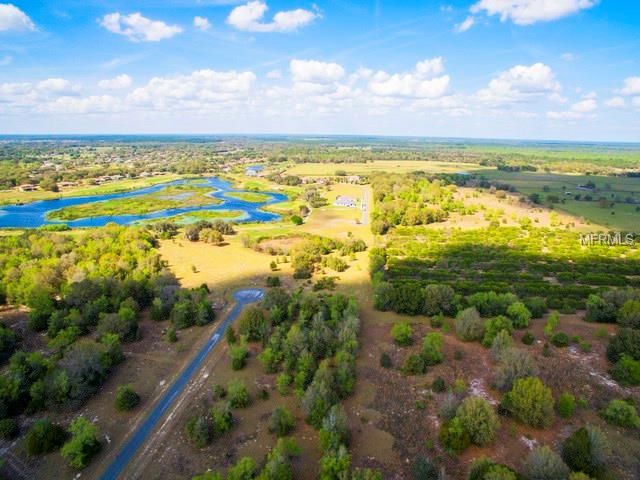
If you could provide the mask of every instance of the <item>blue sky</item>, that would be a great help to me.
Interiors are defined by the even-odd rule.
[[[537,139],[640,141],[640,5],[636,2],[616,0],[578,0],[366,1],[176,0],[120,1],[74,0],[0,1],[0,133],[281,133],[368,134]]]

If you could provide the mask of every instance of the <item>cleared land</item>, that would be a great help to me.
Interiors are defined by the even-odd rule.
[[[341,171],[349,175],[366,175],[374,172],[387,171],[398,173],[406,173],[416,171],[422,171],[430,173],[445,173],[468,172],[471,170],[483,170],[489,167],[483,167],[477,164],[472,164],[452,162],[401,160],[396,161],[390,160],[377,160],[364,163],[305,163],[295,164],[286,169],[286,173],[290,175],[309,176],[332,176],[336,175],[336,171]]]

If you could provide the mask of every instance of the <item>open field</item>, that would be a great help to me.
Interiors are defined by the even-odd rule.
[[[615,177],[555,174],[535,172],[507,172],[495,170],[478,172],[489,180],[513,185],[519,192],[525,195],[538,194],[545,205],[551,205],[555,209],[580,217],[594,224],[613,229],[618,229],[628,231],[636,231],[640,229],[640,178],[630,177]],[[599,204],[600,197],[612,202],[613,206],[603,206]],[[552,204],[546,201],[549,195],[555,196],[561,201]],[[595,185],[594,189],[578,188],[591,182]],[[591,201],[584,200],[587,195],[592,197]],[[580,200],[575,199],[575,195],[579,195]]]
[[[471,164],[451,162],[433,161],[395,160],[375,160],[364,163],[303,163],[295,164],[286,169],[286,173],[290,175],[307,176],[332,176],[336,175],[336,171],[340,171],[344,172],[348,175],[366,175],[376,172],[387,171],[395,173],[407,173],[415,171],[421,171],[429,173],[446,173],[467,172],[471,170],[483,170],[486,168],[476,164]]]
[[[80,196],[86,196],[101,195],[125,192],[147,187],[180,179],[185,177],[181,175],[167,174],[167,175],[145,178],[128,179],[124,180],[111,182],[100,185],[88,185],[82,184],[76,187],[65,188],[58,192],[53,192],[41,190],[30,192],[20,192],[16,190],[10,190],[0,191],[0,204],[6,204],[27,203],[35,201]]]
[[[231,192],[225,194],[225,196],[242,200],[247,202],[258,203],[268,201],[271,197],[268,195],[252,192]]]

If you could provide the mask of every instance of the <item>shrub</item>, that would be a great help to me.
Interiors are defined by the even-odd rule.
[[[170,327],[166,329],[165,337],[168,343],[174,343],[178,340],[177,336],[176,331],[173,327]]]
[[[582,472],[571,472],[568,478],[570,480],[593,480],[591,477],[586,474]]]
[[[244,457],[239,459],[236,464],[228,469],[227,474],[227,480],[250,480],[254,478],[257,472],[258,467],[255,461],[250,457]]]
[[[300,216],[296,215],[292,215],[291,218],[291,222],[295,225],[301,225],[303,224],[303,220]]]
[[[484,399],[480,397],[471,396],[464,399],[457,410],[456,415],[464,429],[468,432],[471,442],[478,445],[486,445],[492,441],[500,424],[499,420],[492,406]]]
[[[610,454],[610,447],[603,433],[598,428],[591,426],[579,428],[568,437],[562,444],[562,457],[567,465],[574,471],[580,471],[592,477],[597,478],[601,477],[606,471],[606,461]]]
[[[617,362],[624,353],[634,360],[640,360],[640,330],[625,328],[621,328],[615,336],[611,338],[606,353],[608,360],[613,363]]]
[[[430,320],[430,324],[432,328],[440,328],[443,326],[444,322],[444,316],[441,314],[440,314],[433,316]]]
[[[480,340],[484,334],[484,322],[481,318],[477,310],[473,307],[471,307],[459,312],[456,318],[455,323],[456,332],[459,338],[465,341],[471,341]]]
[[[502,316],[498,316],[488,320],[486,320],[484,325],[485,331],[482,343],[487,349],[492,345],[493,341],[497,335],[501,330],[505,330],[508,334],[512,334],[513,330],[513,326],[511,320],[506,317]]]
[[[283,406],[278,406],[273,412],[269,420],[269,424],[268,428],[270,433],[274,434],[279,437],[287,436],[293,429],[295,424],[293,415]]]
[[[587,313],[584,319],[589,322],[606,323],[614,323],[616,320],[616,305],[607,301],[598,295],[590,294],[587,300]]]
[[[532,315],[523,302],[514,302],[508,307],[507,312],[507,316],[512,320],[514,328],[528,328]]]
[[[558,332],[551,337],[550,342],[555,346],[560,348],[565,347],[569,345],[569,338],[567,334],[563,332]]]
[[[570,418],[573,414],[576,408],[576,401],[575,396],[567,392],[565,392],[560,395],[557,406],[559,415],[563,418]]]
[[[523,344],[528,345],[532,345],[535,341],[535,337],[531,331],[528,331],[523,335],[521,340]]]
[[[439,406],[438,413],[439,417],[446,421],[450,420],[455,417],[456,411],[460,404],[460,401],[457,396],[452,393],[448,393],[443,399]]]
[[[548,310],[546,298],[542,297],[530,297],[524,301],[527,308],[530,312],[532,318],[542,318],[543,316]]]
[[[640,328],[640,300],[628,300],[619,310],[617,314],[617,322],[620,326],[625,327],[633,328],[637,329]]]
[[[428,459],[424,457],[420,456],[413,461],[411,469],[412,473],[413,480],[440,480],[440,476],[438,468]]]
[[[211,442],[212,438],[212,426],[209,420],[202,416],[197,416],[190,419],[185,426],[185,433],[189,441],[197,448],[203,448]]]
[[[419,355],[414,354],[410,354],[406,358],[402,368],[403,375],[417,375],[424,374],[426,370],[425,360]]]
[[[232,370],[236,371],[241,370],[245,366],[248,355],[248,349],[246,343],[242,341],[234,345],[229,345],[229,355],[231,359],[231,366]]]
[[[122,385],[118,387],[116,395],[115,406],[116,410],[121,411],[126,411],[134,409],[140,402],[140,398],[133,388],[129,383],[128,385]]]
[[[68,460],[71,466],[80,469],[85,467],[93,456],[101,449],[101,445],[98,439],[98,428],[83,417],[79,417],[70,424],[69,431],[71,435],[71,439],[62,446],[61,455]]]
[[[245,408],[250,405],[251,400],[247,389],[243,381],[238,379],[234,379],[229,381],[227,388],[227,397],[230,403],[233,408]]]
[[[454,302],[455,292],[451,286],[443,284],[426,285],[425,292],[424,308],[423,310],[424,314],[431,316],[439,314],[452,315],[455,313],[455,306]]]
[[[560,319],[558,312],[554,311],[548,318],[544,328],[544,336],[548,337],[552,336],[554,331],[558,327]]]
[[[560,456],[548,446],[535,447],[529,454],[526,459],[523,468],[523,473],[528,479],[535,480],[565,480],[569,473],[569,469]]]
[[[400,346],[407,346],[412,344],[412,340],[413,330],[411,326],[408,322],[404,321],[400,321],[392,326],[391,331],[391,335],[395,343]]]
[[[431,332],[425,336],[423,343],[421,354],[424,361],[427,366],[439,364],[443,361],[442,347],[444,342],[442,334],[435,332]]]
[[[536,377],[528,377],[523,379],[519,379],[515,381],[512,389],[503,399],[502,406],[508,411],[517,419],[523,423],[538,428],[550,426],[553,422],[554,418],[554,402],[551,389],[547,387]]]
[[[493,465],[488,469],[483,478],[485,480],[517,480],[517,476],[515,472],[506,466],[504,465]]]
[[[612,399],[602,413],[603,418],[608,422],[621,427],[630,428],[635,428],[640,427],[640,418],[637,413],[635,406],[631,405],[623,400]]]
[[[446,450],[458,454],[465,450],[469,446],[471,439],[468,431],[460,418],[456,417],[447,422],[443,423],[440,429],[439,438],[442,445]]]
[[[212,427],[214,435],[220,435],[225,433],[231,429],[233,425],[233,417],[230,403],[227,401],[220,401],[211,408],[212,422]]]
[[[579,342],[579,346],[580,350],[584,353],[589,353],[591,350],[591,346],[589,342],[583,340]]]
[[[12,440],[17,436],[19,432],[19,428],[18,424],[16,420],[11,418],[6,418],[1,420],[0,421],[0,438],[7,440]]]
[[[249,306],[244,309],[238,320],[238,332],[246,337],[249,342],[262,340],[267,330],[267,323],[261,309],[254,306]]]
[[[610,371],[613,379],[623,385],[640,385],[640,361],[634,360],[630,357],[624,354],[623,354]]]
[[[277,389],[280,394],[284,396],[288,394],[289,386],[292,381],[291,375],[285,373],[281,373],[276,380]]]
[[[473,462],[469,474],[469,480],[518,480],[521,478],[512,469],[505,465],[497,464],[485,457],[480,457]]]
[[[500,357],[501,362],[496,371],[494,381],[496,388],[502,391],[507,391],[511,389],[516,380],[532,376],[537,375],[538,369],[533,357],[525,351],[514,348],[509,348]]]
[[[513,343],[513,340],[509,333],[505,330],[501,330],[495,337],[491,345],[491,354],[494,360],[500,361],[501,357],[506,350],[512,347]]]
[[[61,426],[52,423],[47,419],[41,419],[35,421],[26,434],[25,441],[28,455],[38,455],[52,452],[60,447],[64,443],[66,436],[65,430]]]
[[[320,439],[320,444],[323,451],[336,450],[342,445],[348,445],[350,441],[351,435],[349,428],[347,415],[343,407],[339,404],[335,404],[329,411],[322,421],[322,426],[319,433]]]
[[[444,379],[442,377],[438,376],[437,378],[433,380],[432,385],[432,390],[437,393],[440,393],[445,391],[446,387]]]
[[[391,358],[387,353],[383,352],[380,357],[380,366],[383,368],[388,369],[393,367],[393,364]]]

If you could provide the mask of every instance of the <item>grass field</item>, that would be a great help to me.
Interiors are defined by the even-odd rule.
[[[268,201],[271,197],[265,194],[252,192],[230,192],[225,194],[225,196],[242,200],[247,202],[256,203],[260,203]]]
[[[487,179],[512,185],[521,193],[527,195],[535,193],[539,194],[544,204],[549,205],[546,201],[547,196],[554,195],[561,199],[560,203],[553,204],[553,208],[560,210],[585,219],[594,224],[601,225],[608,228],[635,231],[640,229],[640,212],[636,211],[637,204],[622,203],[631,200],[640,203],[640,178],[604,176],[569,175],[534,172],[506,172],[493,170],[479,172]],[[599,205],[598,200],[601,196],[614,203],[612,207],[604,208]],[[593,201],[575,200],[574,194],[593,196]],[[592,181],[597,187],[592,191],[577,188]]]
[[[336,171],[342,171],[349,175],[366,175],[376,172],[386,171],[397,173],[406,173],[416,171],[422,171],[430,173],[444,173],[467,172],[471,170],[480,170],[489,169],[489,167],[483,167],[477,164],[471,164],[451,162],[433,161],[402,161],[381,160],[364,163],[302,163],[293,165],[285,171],[288,175],[309,176],[332,176],[336,174]]]
[[[85,184],[70,188],[64,189],[59,192],[53,192],[40,190],[32,192],[21,192],[14,190],[0,191],[0,204],[4,204],[27,203],[35,201],[80,196],[90,196],[124,192],[143,188],[180,179],[186,177],[179,175],[169,174],[161,176],[149,178],[128,179],[109,183],[101,185],[91,185]]]

